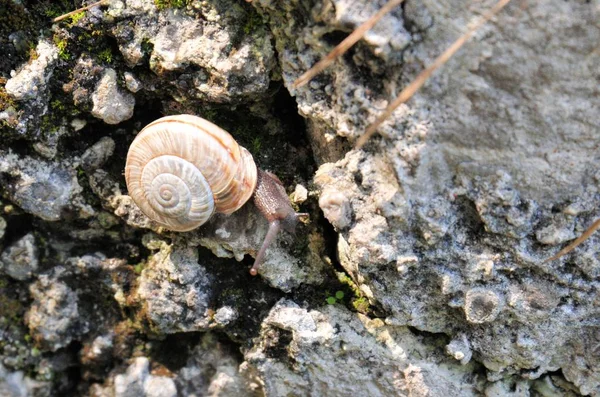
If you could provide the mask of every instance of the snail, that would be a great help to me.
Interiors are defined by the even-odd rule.
[[[207,222],[214,213],[231,214],[243,206],[250,198],[269,223],[268,231],[250,271],[253,276],[264,259],[266,251],[281,229],[293,233],[300,218],[308,214],[294,212],[282,183],[273,173],[258,169],[250,153],[238,144],[229,133],[209,121],[193,115],[176,115],[161,118],[149,124],[140,131],[129,148],[125,169],[125,179],[130,196],[145,215],[167,229],[174,231],[188,231],[196,228]]]

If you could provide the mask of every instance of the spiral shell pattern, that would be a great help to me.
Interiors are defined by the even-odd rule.
[[[166,116],[149,124],[139,133],[129,148],[125,170],[126,183],[130,195],[139,208],[150,218],[170,230],[177,231],[186,231],[191,230],[205,223],[214,212],[230,214],[240,208],[251,196],[256,186],[257,176],[257,168],[250,153],[244,148],[238,145],[229,133],[208,121],[196,116],[189,115]]]

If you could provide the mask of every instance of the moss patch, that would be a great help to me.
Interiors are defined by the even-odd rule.
[[[162,10],[168,8],[183,8],[187,6],[190,2],[190,0],[154,0],[155,5],[157,9]]]

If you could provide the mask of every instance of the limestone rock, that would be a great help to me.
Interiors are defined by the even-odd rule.
[[[104,73],[92,95],[93,107],[91,113],[93,116],[101,119],[108,124],[118,124],[123,121],[127,120],[132,117],[135,104],[135,98],[128,92],[124,91],[118,87],[116,70],[108,68]]]

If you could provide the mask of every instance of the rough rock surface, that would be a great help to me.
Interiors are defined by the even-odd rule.
[[[17,100],[35,99],[38,95],[42,95],[52,75],[54,63],[58,58],[58,48],[51,43],[44,41],[40,41],[36,48],[37,58],[28,64],[13,77],[7,81],[5,86],[6,92]]]
[[[4,182],[3,191],[18,205],[25,211],[48,221],[57,221],[68,211],[75,213],[77,217],[88,218],[94,214],[93,208],[86,204],[80,194],[82,189],[77,180],[73,163],[48,162],[37,160],[32,157],[22,157],[10,152],[0,152],[0,177]]]
[[[138,65],[144,61],[144,46],[152,45],[149,62],[152,71],[169,82],[177,96],[211,101],[216,103],[253,99],[265,92],[268,88],[274,63],[274,55],[269,31],[257,21],[250,8],[242,7],[234,2],[194,2],[186,9],[156,8],[154,0],[112,1],[104,17],[115,21],[111,27],[122,54],[129,65]],[[137,22],[134,26],[120,20],[134,17]]]
[[[0,256],[0,270],[13,278],[19,280],[25,280],[31,278],[38,268],[38,253],[34,235],[30,233],[24,236],[16,242],[4,250]]]
[[[208,328],[209,318],[208,310],[211,291],[211,282],[206,272],[198,262],[196,250],[190,248],[172,247],[162,243],[161,250],[152,256],[149,262],[142,272],[137,293],[144,305],[144,309],[157,332],[162,333],[186,332]]]
[[[599,218],[598,47],[600,11],[599,1],[512,2],[379,129],[380,134],[361,151],[349,149],[390,100],[494,2],[408,1],[384,17],[356,46],[303,88],[291,87],[295,80],[387,1],[383,0],[252,0],[114,0],[51,25],[48,20],[72,9],[74,2],[0,2],[0,154],[0,395],[174,396],[183,395],[244,396],[248,395],[551,396],[600,395],[599,265],[596,234],[571,254],[552,262],[543,262]],[[280,176],[296,210],[310,214],[295,236],[281,234],[255,278],[246,273],[266,232],[267,222],[250,203],[231,216],[218,215],[200,229],[185,233],[166,232],[145,216],[127,194],[123,173],[128,145],[147,123],[165,114],[195,113],[225,127],[251,152],[259,166]]]
[[[445,395],[475,396],[483,378],[472,375],[476,367],[472,365],[462,366],[445,357],[439,346],[426,344],[428,338],[418,338],[405,327],[386,326],[381,320],[371,320],[364,316],[357,316],[341,306],[330,305],[321,310],[307,310],[290,301],[282,300],[276,304],[263,323],[260,342],[245,356],[249,363],[255,365],[265,384],[265,394],[270,395],[283,395],[292,390],[301,395],[330,395],[341,396],[353,394],[368,396],[413,395]]]
[[[108,124],[117,124],[132,117],[135,104],[135,99],[131,94],[118,88],[117,81],[117,76],[115,70],[108,68],[104,73],[92,95],[93,107],[91,113],[93,116],[101,119]]]
[[[173,397],[177,396],[177,392],[174,381],[168,377],[160,376],[154,376],[149,373],[149,360],[145,357],[138,357],[127,369],[126,373],[115,376],[114,393],[115,397],[134,397],[138,396],[149,397]]]

